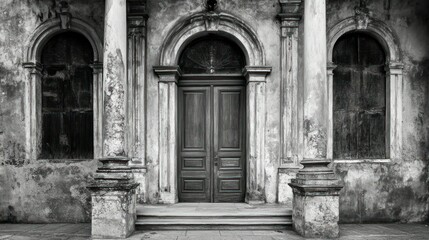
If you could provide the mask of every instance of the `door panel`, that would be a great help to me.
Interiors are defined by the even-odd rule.
[[[245,171],[244,136],[245,130],[244,91],[243,87],[238,86],[236,87],[214,87],[214,125],[213,130],[214,140],[213,144],[214,164],[214,202],[240,202],[244,201],[245,189]]]
[[[210,151],[210,121],[209,117],[210,111],[210,87],[181,87],[179,90],[179,162],[178,166],[179,168],[179,200],[189,202],[211,202],[210,189],[211,182]]]
[[[206,87],[179,87],[179,94],[179,165],[178,181],[179,187],[179,201],[184,202],[243,202],[245,194],[245,104],[244,87],[238,86],[208,86]]]

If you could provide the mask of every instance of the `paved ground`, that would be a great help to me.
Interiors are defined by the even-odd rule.
[[[303,239],[290,229],[283,231],[153,231],[137,232],[128,239],[135,240],[146,239],[159,240],[256,240],[294,240]],[[52,240],[77,240],[90,239],[90,224],[0,224],[0,239],[17,240],[37,240],[41,239]],[[340,226],[341,230],[341,237],[338,239],[347,240],[424,240],[429,240],[429,226],[424,224],[349,224]]]

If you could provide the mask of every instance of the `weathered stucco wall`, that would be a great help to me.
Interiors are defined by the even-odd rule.
[[[29,1],[15,0],[0,1],[0,122],[0,222],[88,222],[90,214],[89,193],[86,189],[87,180],[95,171],[97,163],[93,160],[79,161],[52,161],[29,159],[25,159],[24,91],[25,83],[25,70],[22,66],[26,43],[37,26],[51,18],[56,18],[55,13],[60,1],[50,0]],[[91,1],[79,0],[69,0],[71,17],[77,17],[92,25],[99,35],[103,35],[104,0]]]
[[[93,160],[79,161],[69,161],[25,160],[24,93],[25,70],[21,67],[26,41],[36,27],[51,17],[55,17],[53,4],[59,0],[41,0],[37,1],[5,0],[0,3],[0,107],[0,221],[19,222],[74,222],[89,221],[89,193],[84,186],[95,171],[97,163]],[[340,198],[340,222],[412,221],[421,221],[428,218],[428,192],[429,116],[429,23],[428,15],[429,3],[424,0],[391,0],[390,10],[384,10],[384,1],[371,1],[369,7],[375,17],[386,22],[399,36],[405,66],[403,82],[403,125],[404,153],[402,159],[393,159],[391,163],[373,163],[335,164],[336,171],[345,185]],[[219,2],[219,10],[233,15],[241,19],[255,31],[265,50],[266,66],[272,66],[272,73],[267,77],[265,152],[265,192],[267,202],[287,201],[292,192],[284,188],[279,197],[277,182],[286,183],[284,179],[279,181],[277,171],[280,155],[280,26],[276,16],[280,10],[278,2],[271,0],[251,1],[229,0]],[[146,111],[147,147],[146,156],[139,156],[146,160],[147,167],[146,192],[145,196],[149,203],[158,203],[159,197],[158,181],[159,159],[158,77],[153,73],[152,66],[159,65],[160,48],[169,31],[182,19],[203,10],[203,0],[171,0],[161,1],[149,0],[147,8],[149,17],[147,25],[147,107]],[[69,0],[71,14],[91,24],[103,40],[104,0],[91,1],[79,0]],[[358,4],[358,0],[327,0],[328,29],[343,19],[354,15],[354,7]],[[300,38],[301,42],[303,29],[300,25]],[[298,51],[302,55],[302,44]],[[299,75],[302,80],[302,68]]]
[[[369,1],[368,7],[372,12],[372,16],[384,21],[398,36],[403,56],[404,69],[403,82],[403,148],[402,159],[392,159],[392,163],[373,163],[335,164],[336,171],[343,181],[345,186],[341,193],[340,200],[340,222],[369,222],[422,221],[428,218],[428,152],[429,86],[429,2],[424,0],[392,0],[390,1]],[[354,15],[354,8],[359,2],[354,0],[328,0],[327,14],[328,18],[328,29],[343,19]],[[390,2],[390,9],[387,8],[386,2]]]

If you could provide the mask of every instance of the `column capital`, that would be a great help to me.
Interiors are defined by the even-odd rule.
[[[177,81],[182,74],[181,70],[179,66],[153,66],[153,68],[154,72],[158,75],[159,79],[159,82],[173,82],[177,83]]]
[[[36,61],[37,62],[26,62],[22,63],[22,66],[30,71],[31,74],[37,74],[41,75],[43,69],[43,65],[40,63]]]
[[[93,70],[94,73],[101,73],[103,70],[103,63],[101,62],[95,62],[92,64],[90,64],[90,66]]]
[[[127,0],[127,13],[128,31],[128,35],[135,36],[133,35],[138,35],[145,36],[145,32],[146,22],[148,18],[148,14],[146,12],[146,0]]]
[[[263,66],[247,66],[243,68],[243,74],[245,77],[247,81],[247,83],[252,82],[266,82],[266,76],[270,73],[272,69],[271,67]]]
[[[338,66],[332,62],[328,62],[327,65],[327,70],[328,74],[332,74],[333,70]]]
[[[385,68],[385,69],[388,75],[389,74],[401,75],[403,74],[404,64],[400,62],[389,62]]]
[[[148,16],[146,10],[146,0],[127,0],[127,10],[128,16],[144,16],[146,19]]]
[[[300,20],[302,16],[302,6],[303,0],[279,0],[279,1],[281,8],[281,12],[276,16],[282,21],[289,21],[296,22]]]

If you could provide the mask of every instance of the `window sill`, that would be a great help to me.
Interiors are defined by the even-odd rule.
[[[345,163],[349,164],[364,163],[390,163],[391,161],[391,159],[335,159],[331,162],[336,163]]]
[[[44,161],[56,163],[57,161],[57,163],[70,162],[80,162],[96,160],[98,159],[37,159],[37,161]]]

